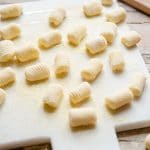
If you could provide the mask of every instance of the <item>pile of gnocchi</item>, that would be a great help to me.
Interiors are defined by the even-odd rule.
[[[0,29],[0,63],[5,63],[11,61],[16,60],[22,63],[38,59],[40,54],[38,49],[47,49],[52,48],[62,42],[62,37],[60,31],[52,31],[45,34],[38,38],[37,45],[29,44],[19,48],[15,48],[13,40],[17,38],[21,38],[21,27],[17,24],[11,23]],[[126,12],[122,7],[117,7],[106,13],[105,16],[107,21],[104,23],[105,29],[99,36],[95,37],[91,40],[86,41],[85,45],[87,52],[92,55],[96,55],[105,51],[108,46],[114,42],[117,35],[117,24],[123,22],[126,18]],[[70,91],[69,96],[70,103],[74,105],[79,104],[83,102],[90,98],[92,92],[91,87],[92,81],[96,80],[103,70],[103,63],[97,58],[93,58],[89,60],[87,65],[82,69],[80,74],[83,81],[79,86],[74,89]],[[136,97],[141,96],[146,82],[146,78],[144,74],[140,73],[134,76],[130,86],[125,88],[117,93],[106,97],[105,100],[106,107],[113,110],[116,110],[129,103]],[[88,126],[90,125],[95,126],[97,122],[97,114],[94,108],[90,107],[86,108],[78,108],[72,108],[69,112],[70,127]],[[32,83],[38,81],[46,80],[50,77],[50,73],[49,66],[44,63],[37,63],[37,64],[29,66],[25,68],[25,77],[27,81]],[[47,93],[43,97],[43,105],[47,105],[52,108],[57,109],[63,97],[63,88],[58,84],[52,84],[49,88]],[[101,15],[102,10],[104,6],[109,7],[113,4],[113,0],[93,0],[83,5],[83,13],[87,19],[97,16]],[[55,73],[56,77],[60,77],[65,78],[68,74],[70,70],[70,60],[66,53],[61,52],[57,54],[54,61]],[[87,30],[86,26],[82,25],[78,25],[68,32],[67,37],[68,43],[74,46],[78,46],[87,35]],[[125,62],[123,54],[120,50],[115,50],[110,53],[109,58],[110,69],[112,70],[114,74],[118,73],[118,72],[122,73],[124,70]],[[23,13],[22,7],[18,4],[14,4],[1,9],[0,10],[1,21],[3,21],[21,16]],[[48,19],[49,25],[56,28],[60,26],[65,20],[67,12],[64,8],[57,8],[51,12]],[[129,31],[122,36],[120,40],[127,49],[134,46],[139,42],[141,38],[139,34],[135,31]],[[15,81],[16,79],[14,70],[10,67],[0,70],[0,86],[1,88]],[[2,89],[0,89],[0,105],[4,102],[6,95],[5,91]]]

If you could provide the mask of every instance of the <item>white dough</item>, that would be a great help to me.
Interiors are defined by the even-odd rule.
[[[63,52],[59,53],[58,53],[55,58],[55,72],[56,76],[65,75],[67,75],[69,71],[70,66],[69,59],[66,53],[61,53]]]
[[[6,67],[6,68],[1,70],[0,73],[0,87],[3,87],[9,84],[10,83],[14,82],[16,80],[15,73],[11,67]]]
[[[1,30],[2,39],[8,40],[12,40],[17,38],[20,37],[21,33],[21,30],[19,25],[14,23],[10,23],[12,24],[9,24],[3,27]]]
[[[125,63],[124,62],[124,58],[121,52],[122,51],[116,50],[114,51],[112,51],[109,56],[109,62],[113,72],[120,72],[124,70],[124,67]]]
[[[86,48],[89,53],[93,55],[100,53],[106,50],[107,46],[107,42],[103,36],[99,36],[101,37],[97,37],[93,39],[86,42]]]
[[[95,126],[97,122],[97,114],[95,109],[94,108],[90,108],[91,107],[87,108],[76,108],[70,109],[69,114],[69,118],[70,126],[72,127],[87,126],[91,126],[89,125]]]
[[[125,33],[121,38],[121,42],[127,47],[132,47],[136,45],[141,39],[141,38],[140,34],[135,31],[129,31]]]
[[[0,15],[2,20],[6,20],[7,19],[19,17],[22,13],[22,9],[21,5],[17,4],[12,4],[10,5],[0,9]]]
[[[54,85],[50,85],[50,86],[47,91],[47,92],[44,96],[43,98],[44,106],[45,104],[49,106],[49,107],[56,108],[58,107],[63,97],[63,91],[62,87],[58,84],[52,84]]]
[[[125,89],[120,91],[119,92],[114,94],[110,96],[107,96],[105,99],[106,106],[113,110],[114,110],[118,109],[127,104],[131,103],[132,99],[133,101],[133,96],[131,91],[129,89]]]
[[[2,89],[0,89],[0,105],[4,103],[6,95],[6,92]]]
[[[105,15],[107,19],[107,21],[109,21],[117,24],[118,23],[119,23],[125,20],[126,16],[126,12],[124,8],[120,7],[116,7],[118,8],[115,8],[112,10],[106,13],[106,15]]]
[[[82,83],[77,87],[73,90],[69,92],[71,93],[69,93],[70,101],[73,105],[74,104],[80,103],[86,100],[90,97],[91,93],[91,88],[89,83],[88,82],[84,82]]]
[[[90,2],[89,2],[83,5],[83,9],[84,13],[87,17],[97,16],[101,14],[102,8],[101,2],[97,0],[95,0]]]
[[[25,62],[36,59],[39,57],[39,49],[35,46],[31,44],[27,45],[26,45],[22,47],[21,47],[15,51],[15,55],[18,61],[21,62]]]
[[[135,97],[137,97],[141,96],[141,95],[143,92],[145,86],[146,80],[146,78],[144,74],[142,73],[137,73],[133,78],[130,84],[129,88],[132,92]]]
[[[87,30],[85,26],[83,25],[79,25],[74,27],[73,28],[70,32],[69,32],[67,36],[68,38],[68,42],[73,45],[76,46],[80,44],[81,40],[85,37],[86,33],[86,29]]]
[[[96,78],[101,72],[103,68],[103,65],[99,59],[95,58],[91,59],[89,63],[86,67],[81,70],[81,76],[84,80],[88,81],[92,81],[96,79]]]
[[[114,40],[117,34],[117,28],[116,24],[115,24],[111,22],[104,22],[103,25],[103,29],[101,33],[101,34],[107,41],[107,43],[111,44]]]
[[[4,41],[0,41],[0,62],[3,62],[1,63],[5,62],[4,63],[9,61],[13,60],[14,56],[14,43],[12,41],[8,40],[2,40]]]
[[[60,32],[56,31],[52,31],[40,37],[38,40],[39,47],[47,49],[52,47],[61,43],[61,39],[62,39]]]
[[[145,140],[145,146],[147,150],[150,150],[150,134],[148,134]]]
[[[62,23],[66,16],[66,12],[64,8],[56,8],[58,9],[54,10],[50,13],[49,20],[50,25],[54,26],[58,26]]]
[[[102,4],[105,6],[111,6],[113,4],[113,0],[101,0]]]
[[[49,66],[48,68],[47,64],[41,63],[39,63],[28,67],[26,67],[25,72],[26,80],[33,82],[33,81],[37,81],[41,80],[48,79],[50,75]]]

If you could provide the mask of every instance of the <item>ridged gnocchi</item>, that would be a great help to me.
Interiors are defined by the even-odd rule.
[[[66,12],[64,8],[57,8],[57,9],[52,11],[49,16],[49,21],[50,25],[55,26],[53,27],[58,26],[62,23],[66,16]]]
[[[6,68],[1,70],[0,73],[0,87],[3,87],[15,81],[16,79],[15,73],[12,68],[8,67],[6,67]]]
[[[9,24],[5,26],[0,30],[2,38],[2,39],[7,40],[12,40],[17,38],[20,37],[21,33],[21,29],[19,25],[14,23],[10,23],[12,24]]]
[[[69,59],[66,53],[64,53],[60,52],[62,53],[58,53],[55,58],[55,72],[56,76],[67,75],[69,71],[70,66]]]
[[[12,41],[8,40],[2,40],[4,41],[0,41],[0,62],[4,63],[9,61],[13,60],[14,56],[14,43]]]
[[[0,89],[0,106],[3,102],[4,103],[6,95],[6,92],[2,89]]]
[[[122,51],[116,50],[114,51],[112,51],[109,55],[109,62],[113,72],[120,72],[124,70],[125,62],[124,63],[124,58],[121,52]]]
[[[88,82],[84,82],[82,83],[76,88],[70,91],[69,95],[70,101],[72,104],[77,104],[82,102],[86,100],[90,97],[91,93],[91,88],[89,83]]]
[[[147,150],[150,150],[150,135],[149,133],[146,137],[145,142],[145,146]]]
[[[78,46],[83,39],[86,35],[86,30],[87,32],[86,26],[82,25],[77,25],[79,26],[75,26],[71,31],[69,31],[67,36],[68,40],[69,43],[75,46]]]
[[[0,9],[0,15],[2,20],[6,20],[7,19],[19,17],[22,13],[22,9],[21,5],[17,4],[12,4],[8,6]]]
[[[50,73],[49,68],[47,65],[48,64],[43,63],[39,63],[28,67],[26,67],[25,72],[26,80],[28,81],[35,82],[33,81],[38,81],[42,80],[47,79],[50,77]]]
[[[92,81],[96,79],[97,77],[101,72],[103,68],[103,65],[99,59],[95,58],[91,59],[89,63],[86,67],[81,70],[81,76],[84,80],[88,81]]]
[[[114,9],[110,11],[105,14],[107,21],[109,21],[117,24],[125,20],[126,16],[126,12],[124,8],[120,7],[116,7],[118,8],[114,8]]]
[[[63,97],[63,91],[62,87],[58,84],[52,84],[54,85],[50,85],[50,87],[48,89],[47,93],[44,95],[43,100],[44,106],[45,104],[52,108],[57,108],[59,105]]]
[[[39,47],[46,49],[50,48],[61,43],[61,39],[62,39],[60,32],[56,31],[52,31],[40,37],[38,40]]]
[[[111,6],[113,4],[113,0],[101,0],[102,4],[105,6]]]
[[[131,47],[135,46],[141,39],[141,38],[140,34],[135,31],[130,31],[126,32],[121,38],[121,41],[125,46],[130,48]]]
[[[88,52],[93,55],[100,53],[106,50],[107,46],[107,42],[103,36],[99,36],[101,37],[97,37],[92,40],[87,41],[86,43],[86,47],[87,51]]]
[[[119,92],[105,98],[105,103],[107,107],[113,110],[119,109],[119,108],[123,107],[123,106],[128,104],[131,103],[132,99],[133,101],[133,96],[131,91],[128,89],[124,89],[120,91]]]
[[[145,85],[146,81],[146,78],[144,74],[142,73],[137,73],[133,78],[130,84],[129,88],[132,92],[134,96],[134,97],[138,97],[142,95]]]
[[[96,0],[89,2],[83,5],[83,9],[84,13],[87,17],[97,16],[101,14],[102,8],[101,2]]]
[[[16,59],[20,62],[25,62],[36,59],[39,57],[39,49],[35,46],[31,44],[24,46],[17,49],[16,49],[15,53]]]
[[[103,29],[101,33],[102,36],[106,39],[108,44],[111,44],[114,40],[117,34],[117,28],[116,24],[115,24],[111,22],[107,22],[103,23]]]
[[[95,109],[91,107],[87,107],[89,108],[76,108],[70,109],[69,114],[69,122],[71,127],[87,126],[95,126],[97,122],[97,114]]]

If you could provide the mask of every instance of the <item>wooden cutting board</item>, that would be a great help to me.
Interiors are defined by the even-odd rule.
[[[150,0],[121,0],[124,2],[136,8],[149,15],[150,15]]]

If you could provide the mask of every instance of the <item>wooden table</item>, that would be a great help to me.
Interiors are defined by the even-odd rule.
[[[119,2],[121,6],[125,8],[126,9],[128,13],[127,22],[131,28],[132,29],[137,31],[138,32],[142,35],[142,41],[138,44],[139,48],[144,60],[149,71],[150,72],[150,34],[150,17],[140,12],[135,9],[128,6],[127,5],[120,2]],[[116,134],[118,135],[118,139],[120,144],[121,150],[144,150],[145,148],[144,141],[147,134],[150,133],[150,128],[143,128],[145,129],[140,129],[123,132]],[[42,144],[44,145],[32,146],[21,149],[23,150],[47,150],[51,149],[49,145],[47,144]]]

